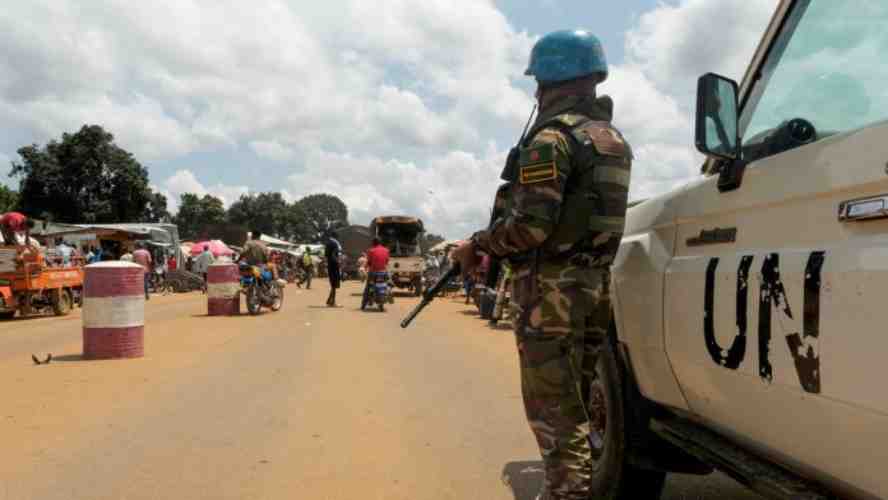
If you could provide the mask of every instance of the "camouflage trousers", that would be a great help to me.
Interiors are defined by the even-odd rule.
[[[592,453],[589,440],[590,427],[586,407],[588,381],[593,377],[599,349],[606,336],[610,315],[607,268],[572,265],[568,262],[542,262],[513,270],[513,305],[516,309],[513,318],[520,359],[522,391],[527,419],[539,446],[545,470],[544,499],[588,499],[590,486]]]

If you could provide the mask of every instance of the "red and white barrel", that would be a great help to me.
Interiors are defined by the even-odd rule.
[[[83,359],[102,359],[135,358],[144,356],[144,311],[145,305],[144,276],[144,268],[136,263],[112,261],[93,264],[85,267],[84,293],[82,314],[83,332]]]
[[[238,265],[234,263],[214,263],[208,267],[207,279],[208,311],[208,316],[236,315],[240,314],[240,278]]]

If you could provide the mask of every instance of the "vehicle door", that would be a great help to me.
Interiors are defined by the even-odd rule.
[[[694,183],[678,200],[676,250],[666,274],[664,309],[667,351],[692,412],[718,429],[798,468],[824,474],[849,491],[855,488],[878,497],[888,497],[888,480],[875,469],[888,462],[888,391],[883,390],[888,376],[888,308],[882,304],[888,295],[888,130],[888,67],[883,56],[888,50],[888,3],[873,1],[854,2],[793,1],[757,67],[748,73],[739,106],[739,121],[722,123],[717,135],[711,122],[702,122],[711,137],[741,137],[742,160],[718,162],[723,172]],[[719,109],[730,117],[732,103],[724,101]]]

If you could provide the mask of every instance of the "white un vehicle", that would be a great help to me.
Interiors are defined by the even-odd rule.
[[[711,73],[699,78],[696,140],[698,149],[708,155],[705,178],[631,208],[625,234],[613,270],[614,338],[598,366],[599,378],[589,390],[593,424],[605,437],[596,446],[596,487],[601,498],[658,498],[665,472],[703,473],[720,469],[768,498],[888,499],[888,58],[888,1],[781,0],[741,84]]]

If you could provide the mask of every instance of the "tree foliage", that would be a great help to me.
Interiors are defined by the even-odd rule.
[[[288,204],[279,192],[267,192],[255,194],[242,195],[238,201],[232,204],[228,211],[228,219],[229,223],[247,227],[251,231],[256,230],[271,236],[284,238],[288,237],[287,232],[287,216]]]
[[[173,220],[178,227],[182,239],[205,239],[211,236],[207,234],[207,228],[224,224],[226,219],[226,212],[222,200],[211,195],[207,194],[202,197],[192,193],[181,194],[179,210]]]
[[[112,134],[97,125],[84,125],[77,133],[63,133],[61,140],[53,140],[42,147],[36,144],[19,148],[18,153],[22,161],[13,161],[11,175],[20,178],[20,209],[31,216],[62,222],[112,223],[137,221],[143,218],[148,210],[156,211],[158,201],[149,187],[147,170],[130,153],[116,145]],[[153,199],[156,205],[149,210],[149,204]]]
[[[168,200],[164,194],[153,192],[150,197],[142,220],[146,222],[158,223],[163,222],[170,222],[172,217],[168,210]]]
[[[336,196],[328,194],[313,194],[303,198],[295,203],[301,208],[303,220],[301,229],[305,236],[305,241],[313,242],[320,241],[331,231],[348,225],[348,209],[344,202]]]
[[[4,185],[0,185],[0,214],[15,210],[17,207],[19,199],[18,193]]]

